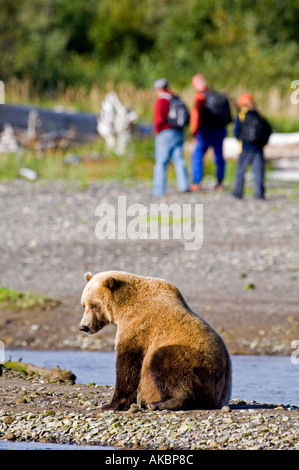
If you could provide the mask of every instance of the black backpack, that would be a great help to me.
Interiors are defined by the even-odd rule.
[[[246,113],[244,121],[241,122],[241,129],[239,139],[246,143],[262,147],[266,145],[272,132],[271,126],[270,125],[265,118],[262,117],[256,110],[251,110]]]
[[[214,90],[209,90],[206,94],[205,102],[203,110],[203,125],[212,128],[222,128],[228,125],[232,120],[229,100],[225,94],[218,92]]]
[[[176,95],[172,95],[170,99],[169,112],[167,120],[171,127],[175,129],[182,129],[188,125],[190,120],[190,115],[189,111],[187,107],[180,97]]]

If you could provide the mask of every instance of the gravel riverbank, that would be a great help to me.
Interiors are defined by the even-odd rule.
[[[82,310],[80,299],[85,283],[83,276],[85,271],[124,270],[147,276],[162,277],[175,284],[181,291],[190,306],[220,333],[232,354],[279,354],[290,355],[295,352],[292,341],[299,340],[298,288],[299,272],[298,234],[299,230],[299,190],[297,185],[276,183],[268,184],[268,201],[256,201],[250,194],[242,201],[232,199],[228,191],[214,192],[212,183],[206,183],[205,192],[180,194],[169,184],[167,196],[159,200],[152,197],[149,184],[138,183],[130,184],[96,182],[84,188],[68,183],[38,181],[34,183],[19,180],[0,185],[0,244],[1,262],[0,285],[20,291],[26,290],[60,300],[40,309],[0,307],[0,338],[6,348],[51,349],[113,349],[115,328],[107,328],[91,338],[78,331]],[[224,410],[181,412],[149,412],[133,409],[128,412],[100,412],[100,405],[111,398],[114,389],[105,387],[46,383],[35,379],[27,380],[4,371],[0,381],[0,439],[47,441],[148,449],[299,449],[298,408],[286,405],[234,401]],[[111,204],[118,216],[118,198],[125,195],[127,206],[137,202],[148,208],[151,203],[204,204],[203,244],[200,250],[185,250],[183,240],[118,240],[99,240],[94,233],[98,219],[94,213],[100,203]]]
[[[23,441],[31,441],[106,446],[122,449],[127,448],[131,449],[216,450],[299,450],[299,408],[293,406],[240,401],[235,399],[226,407],[221,410],[165,411],[150,412],[133,407],[128,412],[100,411],[100,406],[111,398],[113,391],[111,387],[58,384],[54,384],[32,378],[24,379],[9,371],[4,371],[0,384],[0,439]]]
[[[160,199],[151,197],[150,183],[95,182],[83,188],[71,183],[37,181],[33,183],[19,180],[0,185],[0,246],[1,260],[0,285],[21,291],[26,290],[60,300],[42,309],[6,309],[0,306],[0,339],[10,348],[53,349],[113,349],[115,329],[106,327],[99,335],[88,337],[77,330],[82,314],[80,299],[85,283],[82,275],[87,271],[124,270],[141,275],[165,278],[177,286],[193,310],[203,317],[222,335],[232,354],[282,354],[289,355],[293,352],[292,341],[299,339],[298,289],[299,271],[298,235],[299,231],[299,189],[297,184],[276,182],[268,183],[267,201],[257,201],[249,194],[241,201],[233,199],[228,190],[221,193],[214,191],[212,182],[206,182],[203,193],[178,194],[175,187],[168,185],[167,195]],[[100,219],[95,214],[97,206],[103,203],[110,204],[115,211],[116,218],[120,215],[119,196],[125,196],[127,209],[131,204],[140,203],[148,209],[152,203],[181,204],[203,204],[203,246],[197,250],[185,250],[184,240],[116,239],[99,240],[95,235],[96,226]]]

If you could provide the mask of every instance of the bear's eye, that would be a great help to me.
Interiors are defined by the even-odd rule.
[[[92,309],[96,309],[97,307],[97,305],[95,304],[91,304],[90,308]]]

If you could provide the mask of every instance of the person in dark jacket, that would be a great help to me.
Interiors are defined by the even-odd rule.
[[[263,148],[268,141],[271,132],[271,128],[268,122],[260,115],[256,109],[252,95],[248,93],[244,93],[239,99],[240,112],[238,114],[236,119],[234,132],[237,139],[240,140],[241,147],[241,151],[239,156],[235,184],[235,188],[232,195],[240,199],[243,197],[245,177],[246,170],[250,164],[251,166],[254,178],[255,196],[258,199],[265,199],[264,172],[264,161]]]

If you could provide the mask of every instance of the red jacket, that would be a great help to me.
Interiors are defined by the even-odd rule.
[[[193,106],[191,110],[190,117],[190,131],[191,135],[195,136],[199,130],[202,125],[202,111],[203,109],[206,96],[207,95],[203,92],[198,92],[194,95],[193,102]]]
[[[173,94],[168,90],[165,90],[158,98],[155,103],[154,110],[154,130],[156,134],[157,134],[166,129],[171,129],[170,125],[167,121],[167,117],[169,112],[170,98]]]

